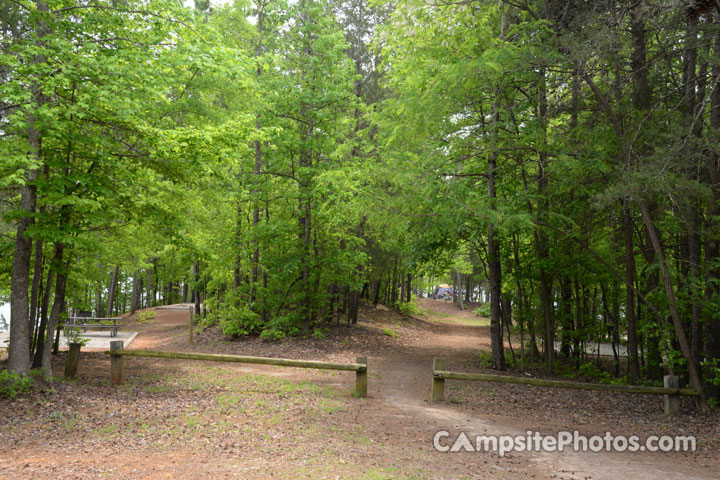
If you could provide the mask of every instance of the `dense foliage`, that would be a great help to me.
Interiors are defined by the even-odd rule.
[[[514,340],[510,361],[541,362],[552,373],[560,356],[579,367],[589,358],[590,345],[608,342],[616,353],[614,375],[634,383],[660,381],[664,372],[681,373],[692,387],[718,394],[720,352],[720,88],[720,13],[712,2],[506,1],[429,2],[414,0],[368,4],[363,0],[241,0],[222,6],[198,1],[192,9],[172,0],[20,0],[0,5],[0,211],[0,294],[12,299],[10,370],[26,375],[32,358],[49,373],[50,333],[68,312],[93,309],[98,316],[181,300],[194,302],[205,326],[217,325],[227,336],[258,335],[273,339],[315,331],[338,322],[355,323],[361,297],[412,312],[411,293],[429,293],[440,281],[454,283],[458,303],[487,298],[493,344],[492,366],[506,369],[505,341]],[[620,343],[627,347],[627,362],[617,354]]]

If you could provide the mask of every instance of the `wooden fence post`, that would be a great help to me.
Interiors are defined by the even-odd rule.
[[[358,397],[367,397],[367,357],[363,356],[356,358],[356,363],[365,365],[365,369],[357,370],[356,373],[356,382],[355,395]]]
[[[674,415],[679,413],[680,407],[680,400],[678,395],[667,395],[667,393],[664,397],[664,411],[666,415]],[[678,376],[674,375],[664,375],[664,387],[669,388],[679,388],[679,380]]]
[[[189,341],[190,345],[192,345],[194,340],[193,335],[193,315],[194,311],[193,310],[193,306],[189,307]]]
[[[119,385],[123,384],[123,380],[124,360],[123,356],[119,355],[111,355],[111,383],[114,385]],[[122,351],[124,348],[124,342],[121,340],[117,341],[111,341],[110,344],[111,352]]]
[[[78,367],[81,344],[77,343],[70,343],[69,347],[69,351],[65,366],[64,375],[65,378],[71,379],[75,378],[77,371]]]
[[[446,368],[446,359],[442,358],[435,358],[433,361],[433,376],[432,389],[431,400],[432,402],[444,400],[444,395],[445,379],[435,377],[435,371],[444,371]]]

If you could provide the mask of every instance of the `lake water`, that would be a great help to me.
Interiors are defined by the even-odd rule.
[[[7,332],[9,327],[10,313],[10,304],[0,303],[0,332]]]

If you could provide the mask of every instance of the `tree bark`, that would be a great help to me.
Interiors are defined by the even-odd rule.
[[[145,305],[146,308],[150,308],[152,305],[152,270],[149,268],[147,268],[147,282],[145,288],[146,292]]]
[[[253,243],[254,247],[251,259],[251,272],[249,302],[249,307],[253,310],[256,294],[256,284],[259,280],[260,247],[257,235],[257,229],[260,223],[260,203],[258,187],[259,180],[262,169],[262,149],[260,140],[256,140],[254,146],[254,172],[255,176],[253,188]],[[262,38],[264,23],[264,3],[258,2],[257,15],[257,26],[258,42],[256,46],[255,54],[258,59],[262,56],[263,50]],[[258,61],[258,66],[256,72],[256,78],[260,79],[262,75],[262,62]],[[256,114],[256,129],[259,131],[261,127],[260,116]]]
[[[720,153],[717,140],[711,140],[711,151],[707,158],[707,172],[712,194],[712,199],[707,211],[706,218],[707,225],[705,237],[705,260],[707,267],[707,275],[705,293],[707,302],[712,303],[720,294]],[[716,85],[720,78],[720,31],[714,36],[712,73],[713,83],[717,86],[711,91],[710,125],[716,136],[720,129],[720,88]],[[720,359],[720,321],[712,311],[706,315],[705,326],[705,353],[708,360]],[[720,397],[720,386],[712,385],[715,375],[711,372],[707,380],[715,396]]]
[[[110,283],[108,290],[108,302],[106,312],[106,317],[109,318],[113,316],[113,308],[115,300],[117,284],[119,269],[119,265],[116,265]]]
[[[142,293],[143,289],[141,271],[138,270],[133,273],[133,277],[131,299],[130,312],[133,313],[138,310],[142,308]]]
[[[488,269],[490,285],[491,325],[491,343],[493,368],[499,370],[505,370],[506,366],[505,364],[501,309],[501,266],[500,247],[495,226],[492,222],[488,226]],[[490,199],[492,209],[495,209],[496,190],[495,189],[495,175],[496,163],[495,154],[493,151],[488,158],[488,195]]]
[[[642,200],[637,199],[654,249],[659,263],[661,275],[665,288],[667,301],[675,331],[675,335],[681,350],[683,356],[687,363],[688,370],[691,386],[699,393],[701,409],[705,410],[706,406],[706,400],[699,374],[692,359],[691,351],[685,334],[677,307],[677,304],[673,287],[664,253],[655,226],[651,223],[651,219],[648,208]]]
[[[461,310],[465,310],[465,306],[463,300],[463,291],[462,275],[459,271],[456,273],[457,277],[457,293],[456,293],[458,300],[458,306]]]
[[[47,323],[49,314],[48,310],[49,306],[49,300],[52,292],[53,280],[55,272],[51,261],[46,279],[45,286],[41,302],[41,314],[40,323],[38,329],[35,352],[32,365],[33,368],[40,368],[42,365],[42,358],[46,334],[52,336],[52,332],[47,332]]]
[[[58,241],[55,246],[52,268],[56,271],[55,294],[52,308],[48,322],[47,334],[45,340],[42,355],[42,369],[44,377],[49,379],[52,375],[51,356],[54,338],[53,334],[56,328],[61,311],[64,304],[67,273],[69,266],[69,260],[64,266],[64,245]]]
[[[29,322],[29,331],[30,353],[32,356],[32,347],[33,339],[36,333],[37,323],[38,298],[42,275],[43,275],[43,256],[42,252],[43,248],[43,243],[41,239],[35,240],[35,247],[33,273],[30,301]]]
[[[635,304],[635,266],[633,236],[633,224],[630,212],[629,200],[623,201],[622,216],[622,221],[625,247],[626,301],[625,313],[627,324],[627,348],[629,371],[632,384],[635,385],[638,383],[640,374],[639,367],[637,340],[637,334]]]
[[[38,178],[38,168],[42,163],[42,133],[36,128],[35,117],[32,113],[28,117],[28,138],[30,162],[25,172],[25,182],[21,190],[20,209],[23,213],[17,224],[11,275],[11,308],[8,370],[25,377],[30,371],[30,322],[28,300],[28,294],[30,267],[30,259],[32,251],[31,239],[25,234],[34,221],[37,193],[35,182]],[[33,104],[39,109],[47,102],[38,83],[33,83],[31,87]],[[36,28],[37,40],[40,44],[51,31],[41,16]],[[36,0],[36,10],[42,14],[49,11],[47,3],[43,0]],[[39,65],[46,62],[44,55],[36,55],[32,62]]]
[[[197,259],[193,264],[193,278],[194,282],[193,289],[194,311],[195,315],[200,315],[201,311],[201,306],[199,290],[199,262]]]

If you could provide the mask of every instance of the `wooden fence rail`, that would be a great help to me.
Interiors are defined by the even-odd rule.
[[[303,368],[351,371],[356,372],[356,383],[354,394],[359,397],[367,397],[367,357],[357,357],[356,363],[342,363],[275,358],[232,355],[179,352],[144,350],[123,350],[123,341],[112,341],[111,350],[104,353],[111,355],[111,380],[114,385],[123,384],[124,357],[145,357],[223,362],[270,365]]]
[[[669,415],[677,413],[679,409],[679,396],[696,396],[700,394],[694,389],[682,389],[678,387],[678,377],[673,375],[665,376],[664,383],[666,387],[658,387],[602,384],[520,377],[489,374],[453,372],[446,370],[446,359],[438,358],[433,360],[433,379],[431,401],[444,400],[444,383],[446,379],[495,382],[531,385],[549,387],[630,393],[643,394],[660,394],[665,396],[665,413]]]

